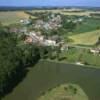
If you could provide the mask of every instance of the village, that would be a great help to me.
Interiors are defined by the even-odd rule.
[[[96,46],[90,47],[86,47],[74,45],[69,43],[65,42],[63,38],[61,38],[62,36],[58,34],[54,35],[56,34],[49,34],[47,33],[51,31],[54,30],[58,30],[58,29],[63,27],[62,20],[62,18],[60,14],[56,14],[52,13],[45,17],[47,17],[46,21],[42,20],[44,19],[38,19],[34,21],[34,23],[32,22],[32,18],[26,19],[24,19],[20,20],[20,24],[24,26],[20,29],[19,33],[21,33],[23,33],[21,34],[23,35],[19,34],[20,36],[24,35],[24,43],[27,44],[35,44],[39,46],[48,47],[52,47],[59,48],[62,54],[64,52],[68,52],[72,49],[70,48],[74,48],[77,49],[78,47],[78,51],[80,48],[82,52],[82,50],[87,50],[88,52],[94,56],[99,55],[100,57],[100,49],[99,44],[100,40],[97,40]],[[68,19],[67,22],[69,23],[73,23],[73,25],[80,23],[81,23],[85,20],[84,17],[79,17],[75,19]],[[80,60],[80,58],[79,56],[79,60],[75,60],[75,64],[79,65],[83,65],[88,63],[84,63],[86,62]],[[18,32],[18,31],[15,27],[15,30],[10,30],[14,32]],[[47,31],[46,32],[46,33],[43,33],[43,30]],[[83,54],[79,54],[82,55],[84,55],[84,51]],[[30,27],[31,24],[31,29]],[[51,52],[53,52],[52,50]]]

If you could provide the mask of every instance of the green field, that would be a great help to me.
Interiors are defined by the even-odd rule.
[[[60,56],[63,58],[64,57],[65,57],[67,58],[63,61],[68,62],[75,63],[79,61],[83,63],[87,63],[85,64],[90,65],[95,68],[100,68],[100,58],[99,54],[95,55],[94,55],[91,53],[89,53],[89,50],[86,50],[73,48],[71,49],[69,49],[69,51],[62,52]]]
[[[94,45],[97,41],[100,36],[100,30],[96,30],[96,31],[87,32],[74,35],[69,36],[69,38],[73,40],[74,42],[72,43],[76,44],[89,45]]]
[[[63,37],[66,43],[68,43],[68,40],[67,42],[69,36],[69,39],[71,39],[73,44],[89,45],[94,45],[97,41],[100,36],[100,19],[92,18],[83,18],[84,20],[82,23],[78,24],[77,25],[75,29],[71,32],[67,32],[63,33],[62,37]]]
[[[81,48],[69,48],[69,49],[67,52],[66,50],[61,52],[59,55],[59,59],[57,58],[53,58],[55,59],[48,58],[47,61],[55,62],[60,63],[69,63],[76,64],[77,62],[81,62],[83,64],[87,66],[85,67],[89,67],[96,68],[100,69],[100,58],[99,54],[95,54],[95,55],[91,53],[90,53],[88,49],[87,50],[85,46],[85,49]]]
[[[87,18],[83,20],[85,21],[81,22],[83,23],[76,26],[78,27],[74,30],[74,33],[81,33],[93,31],[99,29],[100,29],[100,19],[92,18]]]
[[[46,93],[41,96],[40,97],[38,100],[88,100],[88,98],[86,94],[84,92],[79,86],[71,84],[65,84],[58,86],[52,89],[49,89]]]

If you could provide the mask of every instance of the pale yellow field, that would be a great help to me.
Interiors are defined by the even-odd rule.
[[[88,32],[75,35],[70,36],[68,37],[74,40],[74,44],[80,44],[87,45],[91,45],[95,44],[100,36],[100,30],[95,30],[97,31]]]
[[[78,13],[74,12],[76,13],[72,12],[73,13],[67,12],[61,12],[61,14],[68,15],[73,15],[86,16],[90,16],[90,13],[88,12],[76,12]]]
[[[93,11],[78,12],[72,12],[69,10],[64,10],[58,9],[56,10],[33,10],[33,12],[46,12],[47,11],[47,12],[60,13],[66,15],[77,15],[81,16],[85,15],[86,16],[90,16],[90,13],[99,13],[100,15],[100,11],[95,12]],[[70,12],[67,12],[68,11]]]
[[[25,18],[29,18],[29,15],[25,13],[23,12],[25,11],[19,11],[15,13],[17,14],[16,15],[22,18],[24,17]]]
[[[15,13],[17,14],[16,15],[22,18],[29,18],[30,16],[30,15],[26,13],[23,11],[19,11]],[[37,18],[35,16],[31,16],[32,18]]]
[[[84,12],[61,12],[62,14],[67,15],[73,15],[86,16],[90,16],[91,13],[96,13],[100,14],[100,11],[95,12],[93,11],[86,11]]]
[[[28,18],[30,16],[27,14],[23,12],[25,11],[10,11],[6,12],[0,12],[0,22],[2,22],[2,24],[7,25],[14,23],[19,23],[21,19]]]

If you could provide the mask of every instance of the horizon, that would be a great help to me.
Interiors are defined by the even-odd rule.
[[[0,0],[0,7],[65,7],[63,6],[67,7],[68,5],[68,7],[72,6],[76,6],[79,7],[77,6],[82,7],[100,7],[100,1],[96,0],[87,0],[89,1],[85,0],[76,0],[72,1],[68,0],[33,0],[35,1],[31,0],[26,1],[24,0],[16,0],[18,1],[14,0],[8,0],[10,1],[6,0]]]
[[[0,4],[1,9],[3,7],[15,8],[13,7],[18,8],[23,8],[21,7],[30,8],[40,8],[45,7],[43,8],[47,7],[45,8],[51,8],[55,7],[59,8],[63,8],[66,7],[64,8],[70,7],[68,8],[72,7],[75,8],[73,7],[78,8],[79,7],[79,8],[83,7],[84,8],[100,8],[99,6],[78,6],[73,5],[69,6],[1,6]]]

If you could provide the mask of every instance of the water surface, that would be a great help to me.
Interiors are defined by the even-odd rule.
[[[96,69],[84,67],[75,65],[67,64],[54,63],[52,62],[40,61],[35,67],[31,68],[31,69],[24,80],[13,90],[13,92],[6,96],[3,100],[36,100],[36,99],[42,92],[47,90],[47,89],[55,87],[57,85],[67,83],[71,83],[79,85],[84,91],[88,96],[89,98],[89,100],[100,100],[100,69]]]

